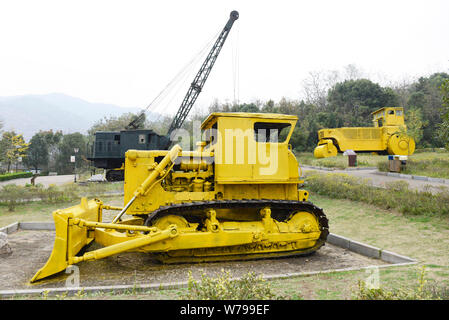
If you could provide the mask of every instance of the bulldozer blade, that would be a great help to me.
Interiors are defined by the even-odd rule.
[[[95,222],[100,222],[102,218],[102,202],[96,199],[88,201],[83,197],[80,204],[75,206],[53,212],[53,216],[55,224],[55,238],[53,250],[47,262],[34,276],[30,281],[32,283],[62,271],[66,269],[71,264],[70,261],[82,248],[94,240],[94,232],[88,232],[87,228],[72,224],[70,220],[77,218]]]

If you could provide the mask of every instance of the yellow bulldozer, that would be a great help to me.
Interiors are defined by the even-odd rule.
[[[349,127],[330,129],[322,129],[318,131],[318,145],[314,150],[314,158],[322,158],[336,156],[339,152],[343,152],[347,150],[352,150],[356,152],[374,152],[379,154],[400,155],[413,155],[415,148],[415,143],[414,139],[406,134],[406,126],[404,123],[404,112],[402,107],[385,107],[377,110],[372,113],[374,127]]]
[[[279,257],[313,253],[325,244],[329,231],[328,220],[320,208],[307,201],[310,193],[300,188],[304,181],[300,179],[298,164],[289,144],[289,140],[297,121],[297,116],[274,114],[242,113],[213,113],[201,124],[202,138],[195,151],[182,151],[178,144],[167,150],[127,150],[125,159],[124,208],[107,205],[97,199],[89,200],[82,198],[81,204],[53,212],[56,233],[53,251],[45,266],[37,272],[30,282],[34,282],[65,270],[69,265],[131,251],[148,253],[164,263],[199,262]],[[102,222],[102,210],[116,210],[120,212],[109,222]],[[99,249],[88,251],[82,249],[93,241],[101,245]]]

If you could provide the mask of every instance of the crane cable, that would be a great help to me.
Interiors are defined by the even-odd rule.
[[[170,87],[173,87],[179,83],[181,79],[184,79],[189,72],[188,71],[198,62],[199,58],[203,56],[206,51],[217,37],[221,30],[214,34],[214,35],[198,53],[178,72],[175,76],[162,90],[147,106],[141,113],[140,117],[147,111],[152,107],[152,111],[156,111],[160,105],[161,102],[165,99],[167,95],[172,89],[169,90]],[[160,114],[158,118],[162,117]]]
[[[240,88],[239,73],[239,28],[237,28],[237,32],[236,32],[234,37],[233,38],[233,45],[232,60],[233,80],[233,103],[238,105],[239,103]]]
[[[171,103],[174,99],[178,97],[178,93],[179,93],[181,89],[184,89],[184,85],[188,80],[192,73],[193,68],[198,65],[199,61],[204,57],[206,53],[208,48],[210,47],[210,42],[209,45],[204,48],[196,57],[189,65],[185,67],[182,73],[180,73],[176,82],[171,88],[170,91],[173,92],[172,96],[167,102],[163,103],[165,99],[169,95],[165,95],[165,97],[159,101],[157,106],[154,110],[157,114],[156,118],[152,121],[157,122],[165,115],[167,115],[167,113],[160,112],[156,112],[156,110],[159,111],[163,106],[162,110],[170,110]]]

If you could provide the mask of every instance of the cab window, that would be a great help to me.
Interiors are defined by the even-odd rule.
[[[285,142],[288,135],[291,127],[291,123],[284,123],[262,122],[254,122],[254,136],[256,141],[258,142],[281,143]]]

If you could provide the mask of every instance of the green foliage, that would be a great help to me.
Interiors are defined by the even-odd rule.
[[[410,85],[408,89],[408,98],[406,106],[408,108],[415,108],[421,110],[424,123],[423,130],[423,134],[421,142],[421,147],[443,147],[444,145],[439,134],[439,128],[442,121],[441,113],[442,99],[442,93],[440,88],[443,83],[449,79],[449,75],[445,73],[436,73],[426,78],[424,77],[419,78],[418,81]]]
[[[8,173],[0,175],[0,181],[6,181],[14,179],[31,177],[33,174],[30,172],[16,172],[14,173]]]
[[[129,113],[125,113],[118,117],[114,116],[109,117],[105,117],[102,119],[94,123],[94,124],[88,131],[88,135],[92,136],[98,131],[117,131],[124,130],[127,125],[134,120],[139,116],[135,114],[130,112]],[[143,128],[145,121],[145,116],[143,116],[137,124],[138,128]]]
[[[46,188],[41,184],[21,186],[11,184],[0,187],[0,204],[7,205],[10,211],[14,211],[17,205],[24,204],[34,201],[41,201],[47,203],[60,203],[70,201],[77,200],[84,196],[98,196],[109,191],[123,190],[123,184],[90,184],[86,186],[81,186],[73,184],[69,184],[64,186],[59,186],[51,185]]]
[[[14,211],[15,208],[18,202],[20,201],[21,197],[21,188],[13,184],[11,184],[3,186],[2,191],[0,195],[0,201],[2,200],[6,203],[8,207],[8,211]]]
[[[297,115],[299,120],[293,134],[290,142],[293,148],[297,152],[311,151],[315,148],[318,141],[317,131],[323,128],[354,127],[361,126],[372,127],[372,112],[382,107],[395,106],[404,107],[406,112],[406,123],[410,132],[418,143],[418,147],[444,147],[443,140],[449,138],[449,124],[445,124],[447,135],[437,135],[438,129],[442,120],[440,112],[442,92],[437,88],[449,77],[447,73],[437,73],[426,78],[422,77],[416,83],[412,83],[399,88],[383,87],[367,79],[346,80],[342,82],[338,82],[329,89],[327,96],[323,96],[316,99],[309,99],[310,103],[282,98],[279,102],[270,101],[240,104],[220,103],[216,101],[209,107],[209,112],[248,112],[281,113]]]
[[[417,280],[417,284],[416,287],[408,288],[402,288],[390,290],[383,288],[367,288],[365,281],[358,281],[358,291],[353,299],[362,300],[434,300],[447,299],[447,289],[443,290],[433,287],[426,287],[427,280],[425,278],[426,270],[425,266],[423,266]]]
[[[445,147],[449,150],[449,79],[447,79],[441,84],[440,88],[442,97],[442,108],[441,112],[442,116],[442,121],[438,129],[438,134],[443,143]]]
[[[0,141],[0,161],[7,161],[7,171],[10,171],[11,164],[15,163],[21,158],[26,158],[26,152],[29,146],[29,143],[25,143],[23,136],[21,134],[17,134],[13,131],[6,131],[8,132],[3,132],[2,137]]]
[[[449,159],[443,156],[438,157],[434,157],[426,159],[411,159],[407,160],[406,166],[401,169],[401,173],[405,174],[425,176],[438,178],[442,178],[449,179]],[[389,165],[388,161],[380,161],[378,164],[378,171],[389,172]]]
[[[334,173],[328,174],[320,174],[310,171],[306,179],[306,186],[309,191],[337,199],[347,199],[372,204],[384,209],[395,209],[404,214],[415,215],[435,214],[436,215],[449,215],[449,190],[444,189],[437,193],[433,194],[429,192],[422,192],[410,189],[407,182],[401,181],[386,184],[386,188],[379,188],[371,185],[368,179],[362,179],[344,174],[338,174]]]
[[[33,136],[30,141],[30,145],[27,151],[27,156],[24,162],[28,165],[32,167],[37,171],[42,165],[46,165],[48,162],[48,156],[49,150],[47,142],[42,134],[37,133]]]
[[[428,123],[428,121],[423,121],[423,117],[422,112],[420,109],[414,108],[412,108],[406,111],[406,123],[407,129],[406,134],[414,139],[416,144],[418,144],[421,140],[423,136],[423,126],[426,126]]]
[[[86,137],[77,131],[76,133],[71,134],[67,134],[63,136],[61,141],[58,146],[58,150],[59,150],[57,158],[56,167],[59,174],[68,174],[73,173],[75,168],[74,163],[70,163],[70,157],[75,156],[76,163],[76,167],[79,168],[86,166],[90,163],[88,161],[85,157],[86,153]],[[76,147],[80,150],[75,154],[74,150]]]
[[[261,276],[257,277],[255,273],[251,272],[237,280],[232,279],[229,271],[222,270],[220,274],[215,277],[210,277],[203,273],[199,282],[194,279],[190,271],[189,270],[188,292],[184,299],[211,300],[255,300],[272,299],[276,297],[272,292],[270,287],[267,282],[263,280]]]
[[[347,80],[343,82],[337,83],[334,87],[329,90],[328,97],[329,104],[333,110],[337,112],[337,116],[343,121],[343,126],[371,126],[371,112],[381,107],[392,106],[397,105],[397,99],[394,93],[367,79],[358,79],[356,80]]]

